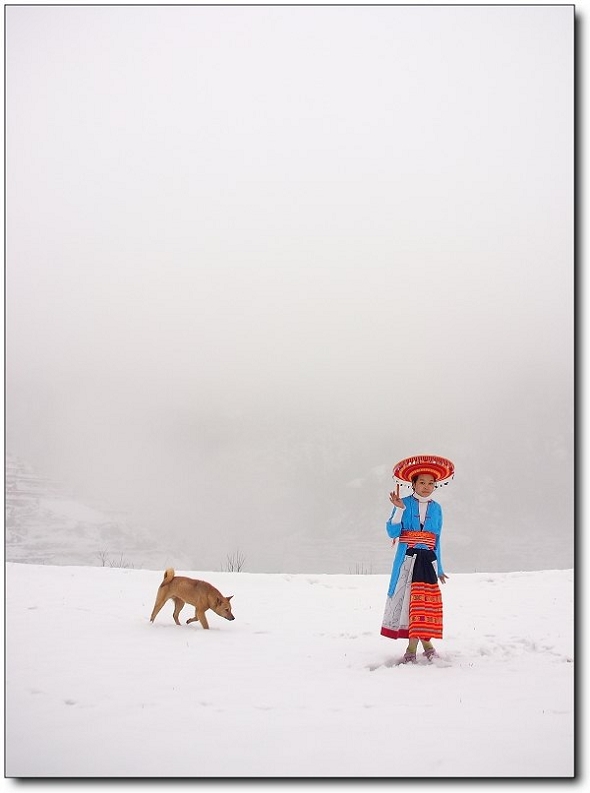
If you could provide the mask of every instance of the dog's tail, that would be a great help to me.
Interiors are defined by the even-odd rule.
[[[170,582],[175,576],[175,572],[173,568],[169,568],[167,569],[166,569],[162,583],[160,586],[164,586],[166,584],[170,583]]]

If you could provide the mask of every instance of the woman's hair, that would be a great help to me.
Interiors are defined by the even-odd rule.
[[[418,472],[412,476],[411,481],[412,486],[415,486],[417,480],[420,476],[425,474],[425,472]],[[436,484],[437,478],[437,477],[432,474],[430,475],[432,475],[435,482]]]

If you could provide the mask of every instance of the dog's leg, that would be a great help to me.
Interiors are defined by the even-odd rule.
[[[200,612],[196,611],[196,617],[199,621],[204,629],[209,629],[209,627],[207,619],[204,611],[199,613]]]
[[[187,620],[187,625],[196,621],[199,621],[204,629],[209,629],[209,625],[204,612],[203,611],[200,615],[197,609],[195,609],[195,616]]]
[[[155,619],[155,618],[167,600],[167,596],[165,592],[159,591],[157,596],[153,610],[150,619],[152,623]]]
[[[185,601],[177,597],[174,597],[175,608],[174,610],[173,617],[177,625],[180,625],[180,622],[178,618],[181,611],[185,604]]]

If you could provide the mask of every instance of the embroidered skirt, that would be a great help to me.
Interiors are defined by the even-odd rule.
[[[401,638],[418,638],[423,639],[442,638],[443,621],[442,598],[435,568],[436,556],[432,550],[409,548],[403,561],[393,595],[387,598],[381,631],[381,635],[394,639]]]

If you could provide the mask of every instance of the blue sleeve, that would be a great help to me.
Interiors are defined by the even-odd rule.
[[[398,507],[394,507],[390,517],[386,523],[386,532],[390,538],[394,539],[400,536],[402,528],[402,522],[392,523],[391,521]]]
[[[439,576],[444,574],[444,570],[442,560],[441,541],[441,537],[443,524],[443,520],[442,509],[440,511],[440,524],[439,531],[437,535],[435,547],[434,549],[437,559],[438,574]]]

